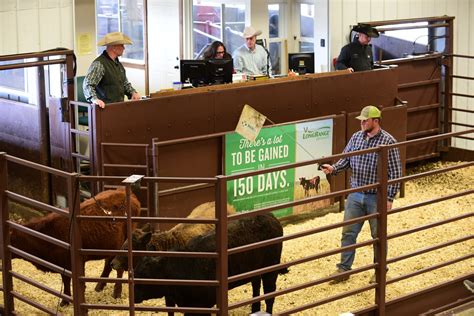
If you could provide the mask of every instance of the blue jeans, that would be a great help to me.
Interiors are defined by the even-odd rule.
[[[377,194],[365,194],[361,192],[356,192],[348,195],[345,206],[344,217],[344,221],[363,216],[372,214],[377,212]],[[356,243],[358,234],[359,234],[363,226],[364,222],[360,222],[343,227],[341,242],[341,247],[352,245]],[[341,262],[337,266],[338,268],[346,271],[351,269],[355,256],[355,250],[341,252]],[[377,237],[377,217],[369,220],[372,239]],[[376,249],[376,245],[374,245],[374,262],[376,262],[378,255]]]

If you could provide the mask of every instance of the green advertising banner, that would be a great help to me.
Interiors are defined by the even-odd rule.
[[[285,125],[276,127],[267,127],[262,129],[254,142],[249,141],[236,133],[230,133],[225,136],[225,174],[229,175],[258,170],[305,160],[313,159],[332,154],[332,119]],[[302,192],[298,185],[301,178],[307,177],[308,181],[317,177],[322,178],[322,172],[318,171],[316,167],[313,165],[295,169],[288,169],[229,181],[227,185],[228,203],[234,206],[239,212],[252,210],[268,206],[292,201],[302,197]],[[293,214],[293,208],[286,208],[274,212],[275,216],[281,217]]]

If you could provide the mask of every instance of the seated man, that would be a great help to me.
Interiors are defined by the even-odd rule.
[[[341,70],[348,69],[352,72],[369,70],[373,69],[373,59],[372,46],[369,44],[372,38],[376,38],[380,36],[377,30],[369,25],[365,24],[358,24],[352,30],[358,33],[354,40],[342,48],[335,66],[336,70]]]
[[[260,30],[255,30],[253,27],[249,26],[244,28],[243,37],[245,40],[245,44],[236,49],[233,54],[234,58],[234,68],[237,73],[244,73],[248,75],[271,75],[271,65],[267,50],[263,47],[259,45],[256,45],[256,37],[262,33]]]

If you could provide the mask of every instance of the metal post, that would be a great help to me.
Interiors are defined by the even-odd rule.
[[[124,184],[126,189],[126,194],[125,201],[126,199],[127,221],[127,232],[128,254],[128,268],[129,266],[128,274],[129,296],[129,310],[131,316],[135,315],[134,296],[134,274],[132,248],[132,235],[133,231],[132,210],[130,199],[131,197],[131,186],[134,185],[140,187],[140,183],[144,175],[132,175],[122,181],[122,184]]]
[[[2,152],[0,154],[0,227],[3,243],[1,244],[2,274],[4,309],[4,315],[11,315],[14,308],[14,301],[11,293],[13,288],[12,277],[10,272],[12,268],[11,261],[11,254],[8,248],[10,241],[9,229],[6,223],[9,217],[8,202],[6,194],[8,179],[6,153]]]
[[[448,54],[446,63],[445,64],[445,74],[444,113],[444,119],[443,133],[448,133],[452,131],[452,128],[449,122],[452,121],[452,110],[451,110],[453,102],[452,101],[453,96],[451,94],[453,91],[453,77],[452,79],[454,65],[453,60],[453,38],[454,34],[453,23],[453,18],[448,21],[449,26],[448,29],[448,35],[447,54]],[[444,143],[448,149],[451,145],[451,139],[447,139]]]
[[[218,315],[228,315],[228,255],[227,214],[227,184],[225,179],[222,175],[217,176],[215,210],[218,221],[216,231],[218,258],[217,257],[218,262],[216,272],[216,276],[220,286],[216,288],[217,306],[219,310]]]
[[[47,166],[51,166],[50,145],[49,120],[46,93],[45,74],[43,66],[38,66],[37,70],[38,79],[37,83],[38,95],[38,117],[39,135],[40,149],[39,153],[40,157],[40,164]],[[41,171],[41,200],[46,203],[52,204],[52,199],[51,176],[48,172]],[[43,58],[39,58],[39,61],[43,61]]]
[[[84,268],[84,261],[80,251],[82,247],[81,231],[80,230],[81,223],[77,220],[76,216],[80,214],[79,182],[78,178],[80,174],[74,173],[67,179],[68,191],[68,200],[69,216],[71,228],[70,242],[71,264],[72,279],[74,314],[77,315],[82,315],[87,313],[87,310],[81,306],[85,301],[85,283],[79,279],[85,275]]]
[[[131,191],[131,184],[126,182],[126,199],[127,221],[127,233],[128,255],[128,274],[129,296],[129,315],[135,315],[134,294],[134,276],[132,246],[132,235],[133,231],[132,230],[133,226],[131,216],[131,205],[130,201]]]
[[[378,162],[378,178],[380,185],[377,190],[377,207],[379,215],[378,217],[377,232],[379,241],[376,245],[378,254],[377,258],[378,264],[376,267],[375,271],[377,286],[375,289],[375,302],[377,305],[377,315],[381,316],[385,315],[386,278],[387,266],[386,262],[387,250],[387,212],[388,190],[388,146],[380,146],[380,150]]]
[[[160,212],[159,211],[159,184],[156,180],[151,184],[152,192],[153,212],[149,214],[150,217],[157,216],[159,216]],[[153,171],[152,176],[154,177],[158,177],[158,152],[159,148],[158,143],[158,138],[153,138],[152,141],[152,159]],[[152,225],[155,229],[159,229],[161,223],[156,223],[155,221]]]
[[[74,99],[75,94],[74,75],[75,77],[74,68],[74,57],[73,53],[66,55],[66,78],[67,88],[63,89],[63,93],[62,97],[67,99],[67,106],[69,111],[71,111],[71,107],[69,101]],[[68,171],[73,172],[74,165],[73,167],[74,158],[73,160],[71,153],[71,137],[66,137],[65,139],[66,145],[65,143],[65,148],[69,150],[68,155]],[[64,124],[67,134],[65,135],[71,135],[71,124]],[[72,121],[68,122],[71,123]]]

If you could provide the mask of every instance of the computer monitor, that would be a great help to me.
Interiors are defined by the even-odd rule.
[[[314,73],[314,52],[310,52],[306,53],[292,53],[288,54],[288,68],[300,74],[313,73]]]
[[[194,86],[198,86],[207,85],[208,83],[207,69],[207,65],[206,61],[202,60],[180,60],[180,79],[182,83],[190,83]]]
[[[209,59],[207,62],[208,75],[208,79],[210,84],[215,84],[232,83],[233,71],[233,58],[227,58],[225,59]]]

